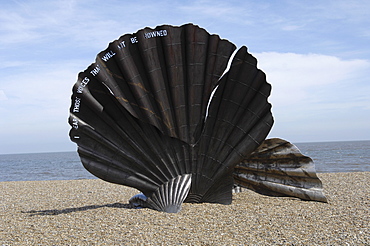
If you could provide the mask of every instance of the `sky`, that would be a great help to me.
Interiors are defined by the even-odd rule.
[[[247,46],[250,53],[257,58],[259,68],[267,74],[267,80],[272,86],[272,93],[269,99],[273,106],[272,110],[275,121],[273,128],[268,137],[280,137],[294,143],[307,142],[370,140],[370,0],[315,0],[311,1],[295,0],[264,1],[244,0],[177,1],[173,0],[139,1],[111,0],[100,1],[90,0],[28,0],[0,0],[0,154],[75,151],[77,146],[68,139],[69,127],[68,120],[72,89],[78,74],[94,62],[96,55],[107,47],[110,42],[127,33],[133,33],[140,29],[164,24],[177,25],[193,23],[232,42],[238,47]]]

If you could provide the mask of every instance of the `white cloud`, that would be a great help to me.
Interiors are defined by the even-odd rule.
[[[126,20],[135,14],[123,5],[118,3],[108,2],[101,4],[96,8],[91,8],[91,4],[99,4],[87,1],[61,1],[53,0],[51,1],[36,1],[22,2],[22,4],[5,6],[0,10],[0,21],[2,24],[0,27],[0,33],[2,37],[0,44],[17,47],[39,43],[49,42],[51,46],[56,43],[63,44],[73,44],[76,46],[82,46],[99,47],[99,45],[106,45],[112,38],[121,34],[122,27],[129,29],[132,24]],[[115,16],[114,18],[110,17],[106,12],[110,9]],[[121,11],[121,16],[113,12]]]
[[[287,31],[295,31],[299,30],[303,28],[303,25],[290,25],[288,24],[284,26],[283,25],[282,30]]]
[[[231,17],[237,15],[241,13],[241,9],[240,6],[236,6],[231,4],[228,2],[200,1],[195,1],[195,2],[185,5],[178,7],[182,10],[189,13],[197,13],[199,17],[208,18],[210,17],[215,18],[223,17],[227,16]],[[247,16],[249,11],[243,14],[245,14]]]
[[[7,100],[7,97],[4,91],[2,90],[0,90],[0,101]]]
[[[366,60],[343,60],[337,57],[317,54],[301,54],[287,53],[266,52],[253,54],[259,61],[259,68],[263,70],[267,75],[268,80],[273,86],[272,101],[277,104],[283,106],[305,103],[318,103],[333,99],[337,93],[345,87],[350,86],[355,90],[358,89],[354,85],[358,84],[362,87],[367,85],[367,79],[369,75],[370,67],[370,62]],[[335,102],[340,104],[349,102],[341,102],[339,97]]]
[[[267,74],[267,79],[272,85],[272,94],[269,100],[272,102],[275,123],[272,135],[296,141],[317,141],[351,139],[369,139],[368,124],[370,120],[370,85],[368,79],[370,75],[370,62],[366,60],[344,60],[337,57],[317,54],[301,54],[269,52],[254,54],[259,63],[259,68]]]
[[[77,79],[78,70],[75,69],[80,66],[75,62],[71,62],[67,65],[59,63],[53,64],[43,64],[39,66],[29,66],[15,74],[4,74],[2,82],[2,90],[6,92],[7,100],[0,105],[0,113],[7,115],[7,119],[0,121],[0,126],[3,129],[8,129],[9,132],[13,131],[15,133],[22,129],[26,131],[37,131],[44,128],[48,125],[59,124],[58,122],[65,122],[68,116],[68,112],[72,87]]]

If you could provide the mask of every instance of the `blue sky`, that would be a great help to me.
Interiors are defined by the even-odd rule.
[[[40,0],[21,1],[0,0],[0,154],[61,151],[73,151],[77,146],[69,140],[68,134],[70,127],[67,122],[69,112],[71,91],[79,73],[94,61],[96,54],[105,49],[109,43],[125,33],[132,33],[146,26],[153,27],[163,24],[179,25],[191,22],[235,43],[238,47],[245,45],[258,60],[259,68],[264,71],[273,87],[272,95],[269,100],[273,104],[274,126],[269,137],[280,137],[293,142],[307,142],[353,140],[370,140],[370,28],[370,4],[369,0],[302,1],[298,0],[264,1],[241,0],[237,1],[182,1],[166,0],[148,1]]]

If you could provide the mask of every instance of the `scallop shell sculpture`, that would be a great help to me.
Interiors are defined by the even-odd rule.
[[[73,88],[69,122],[71,126],[70,137],[73,142],[77,143],[79,156],[85,168],[94,175],[106,181],[136,188],[142,192],[141,204],[160,211],[171,212],[179,212],[184,201],[196,203],[203,202],[230,204],[232,200],[233,174],[235,165],[248,157],[264,140],[272,127],[273,121],[270,104],[267,100],[271,90],[264,73],[258,69],[256,59],[248,53],[246,47],[241,47],[235,54],[228,67],[229,61],[236,49],[235,45],[193,24],[188,24],[181,26],[162,25],[155,28],[144,28],[133,34],[126,34],[109,44],[108,48],[98,54],[95,62],[78,75],[78,79]]]
[[[323,189],[322,184],[316,174],[314,162],[311,158],[303,155],[296,146],[283,139],[275,138],[265,140],[256,150],[252,152],[250,156],[237,164],[234,170],[234,179],[239,191],[241,187],[248,188],[264,195],[277,196],[288,196],[297,197],[303,200],[310,200],[323,202],[327,202],[327,199],[323,193]]]

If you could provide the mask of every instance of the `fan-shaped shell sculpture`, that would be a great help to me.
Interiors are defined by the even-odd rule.
[[[273,123],[270,105],[267,100],[271,87],[266,81],[265,74],[257,68],[257,60],[243,47],[238,50],[232,60],[228,71],[227,66],[236,46],[230,42],[222,39],[193,24],[187,24],[179,27],[167,25],[159,26],[153,29],[145,28],[133,34],[126,34],[109,44],[108,48],[97,55],[96,61],[80,74],[73,90],[69,122],[72,127],[69,138],[78,144],[78,153],[85,168],[97,177],[107,181],[136,188],[142,192],[147,207],[168,212],[176,212],[180,210],[182,202],[205,202],[230,204],[232,199],[233,173],[235,165],[248,157],[264,140],[271,128]]]
[[[276,196],[291,196],[300,198],[304,200],[312,200],[326,202],[328,201],[322,191],[323,189],[321,181],[317,177],[313,160],[309,157],[303,155],[296,146],[285,140],[276,138],[265,140],[248,158],[237,164],[234,170],[234,178],[236,185],[250,189],[262,194]]]

